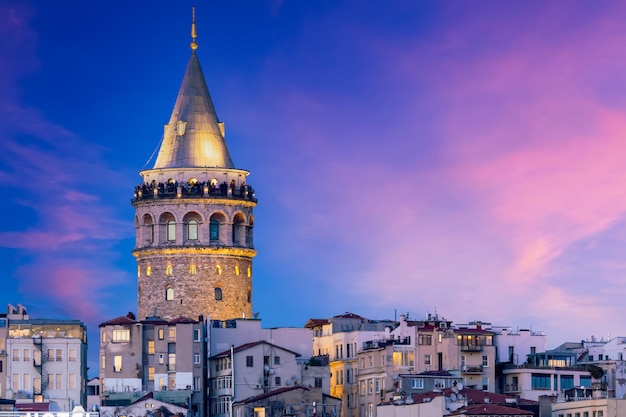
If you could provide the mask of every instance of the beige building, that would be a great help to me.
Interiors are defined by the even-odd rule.
[[[206,317],[219,320],[252,316],[252,259],[256,254],[253,243],[254,209],[257,203],[253,188],[246,182],[249,172],[235,167],[224,138],[225,129],[215,110],[196,52],[195,21],[192,25],[191,54],[169,122],[165,125],[162,141],[152,168],[141,171],[142,183],[136,186],[132,201],[135,211],[136,244],[133,253],[137,260],[138,290],[138,318],[142,319],[154,315],[170,321],[179,317]]]
[[[626,400],[622,399],[612,399],[605,398],[601,399],[591,399],[563,402],[558,402],[552,405],[552,417],[609,417],[622,416],[626,415]]]

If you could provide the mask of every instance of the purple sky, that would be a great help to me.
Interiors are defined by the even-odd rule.
[[[205,2],[197,5],[199,55],[236,167],[248,170],[260,203],[255,211],[254,307],[266,326],[302,326],[310,317],[327,317],[349,311],[380,320],[408,311],[415,319],[434,311],[457,323],[480,320],[547,331],[549,347],[591,336],[626,335],[622,321],[626,259],[626,12],[624,2],[561,1],[547,2],[352,1]],[[190,2],[114,1],[101,2],[4,0],[0,5],[0,203],[4,218],[0,231],[0,254],[4,268],[0,305],[24,303],[33,316],[78,318],[89,324],[92,347],[97,345],[97,323],[136,310],[133,209],[129,202],[140,171],[158,144],[170,114],[189,55]]]

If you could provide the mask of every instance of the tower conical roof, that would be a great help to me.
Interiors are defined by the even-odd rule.
[[[235,168],[224,138],[223,124],[219,121],[205,81],[201,67],[194,49],[189,60],[186,70],[169,122],[165,127],[163,139],[153,169],[170,168],[187,168],[206,167]]]

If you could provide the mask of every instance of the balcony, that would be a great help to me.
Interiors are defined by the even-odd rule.
[[[251,186],[247,185],[236,187],[232,187],[228,186],[224,183],[219,186],[211,186],[206,183],[197,183],[193,185],[185,184],[159,183],[154,185],[150,184],[145,184],[136,186],[131,201],[133,203],[144,200],[172,199],[181,198],[207,198],[243,200],[250,201],[256,203],[255,193]]]
[[[481,365],[464,365],[462,366],[461,367],[461,373],[464,374],[474,375],[478,375],[483,373],[483,366]]]
[[[483,346],[481,345],[477,345],[461,344],[463,345],[459,345],[461,352],[482,352],[483,350]]]
[[[507,384],[505,388],[505,392],[508,393],[516,393],[520,392],[520,388],[518,384]]]

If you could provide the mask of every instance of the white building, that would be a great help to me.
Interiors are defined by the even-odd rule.
[[[77,405],[86,407],[87,354],[87,337],[85,324],[77,320],[31,319],[23,305],[15,306],[9,305],[7,314],[8,338],[5,343],[7,352],[6,371],[6,397],[16,399],[16,404],[31,403],[51,403],[51,409],[70,412]]]

